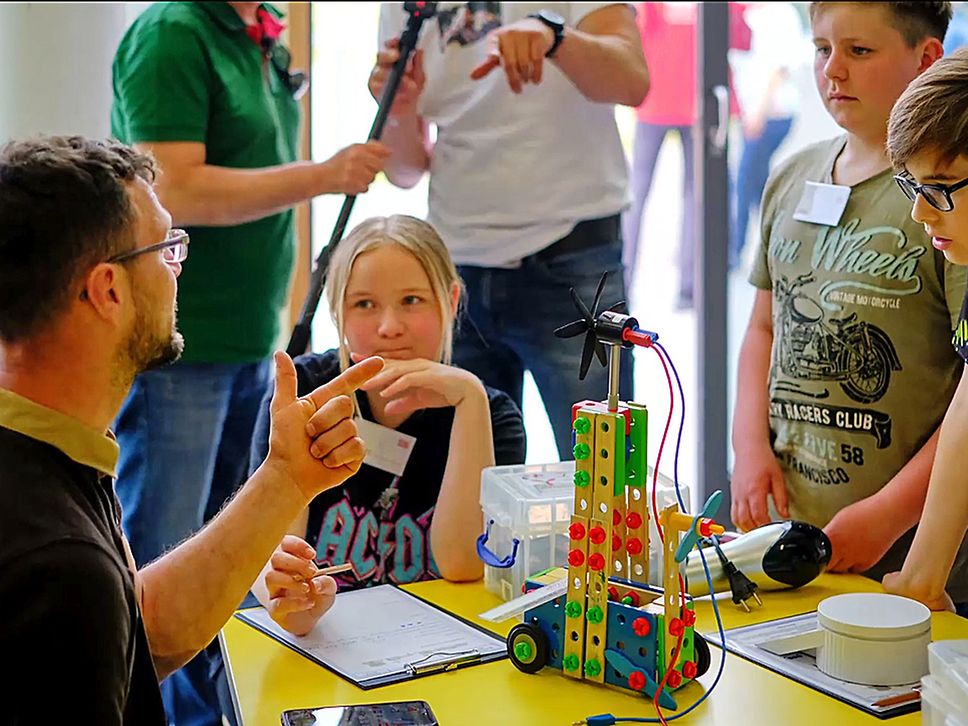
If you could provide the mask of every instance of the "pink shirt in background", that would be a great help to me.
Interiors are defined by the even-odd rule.
[[[696,38],[697,8],[695,2],[646,2],[637,4],[637,20],[650,76],[650,89],[644,101],[636,110],[639,122],[659,125],[692,126],[696,119]],[[744,50],[750,48],[751,33],[743,18],[744,5],[732,1],[729,5],[730,19],[730,48]],[[739,116],[740,109],[734,93],[730,93],[730,115]]]

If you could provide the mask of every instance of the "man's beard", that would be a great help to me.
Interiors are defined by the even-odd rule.
[[[160,335],[156,332],[150,312],[151,304],[139,295],[136,295],[136,317],[131,334],[122,352],[122,362],[121,369],[133,379],[137,374],[172,363],[180,357],[184,348],[184,340],[182,334],[176,329],[176,316],[173,310],[171,329],[165,333]]]

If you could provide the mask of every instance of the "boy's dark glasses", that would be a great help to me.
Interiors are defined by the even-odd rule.
[[[908,199],[914,202],[920,193],[929,205],[938,210],[944,212],[953,211],[954,203],[952,199],[952,194],[962,188],[968,186],[968,177],[952,185],[938,184],[918,184],[909,178],[901,175],[895,175],[894,180]]]

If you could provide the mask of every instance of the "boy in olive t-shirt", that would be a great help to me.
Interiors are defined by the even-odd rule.
[[[737,407],[734,423],[733,522],[745,530],[772,521],[768,495],[777,514],[824,527],[834,547],[830,570],[860,572],[878,579],[903,561],[921,510],[941,420],[957,384],[960,362],[948,343],[965,289],[965,271],[944,262],[898,195],[884,145],[890,107],[906,85],[938,58],[950,10],[949,3],[813,3],[810,13],[816,51],[815,74],[821,97],[846,136],[814,145],[793,156],[773,174],[764,194],[761,252],[749,279],[759,289],[740,356]],[[968,572],[961,561],[948,585],[956,601],[968,601]]]

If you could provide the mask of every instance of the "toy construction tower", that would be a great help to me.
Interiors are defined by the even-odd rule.
[[[618,384],[621,348],[653,346],[659,336],[639,329],[637,319],[616,312],[617,306],[597,314],[605,279],[603,275],[590,312],[573,290],[572,297],[582,317],[554,331],[559,338],[585,334],[580,373],[583,379],[594,355],[610,370],[607,402],[585,401],[573,405],[574,457],[576,462],[574,512],[570,525],[566,594],[524,612],[524,622],[513,629],[507,638],[512,662],[523,671],[534,672],[546,665],[559,668],[568,676],[637,691],[652,696],[664,680],[658,703],[667,708],[677,707],[670,692],[706,671],[709,665],[708,645],[693,630],[695,616],[691,600],[680,603],[682,588],[678,565],[700,537],[724,531],[705,516],[720,503],[711,499],[695,519],[670,506],[661,511],[659,523],[663,532],[663,590],[648,587],[650,542],[647,476],[647,407],[619,400]],[[550,583],[551,574],[530,578],[525,587],[532,591]],[[611,349],[606,363],[605,344]]]

